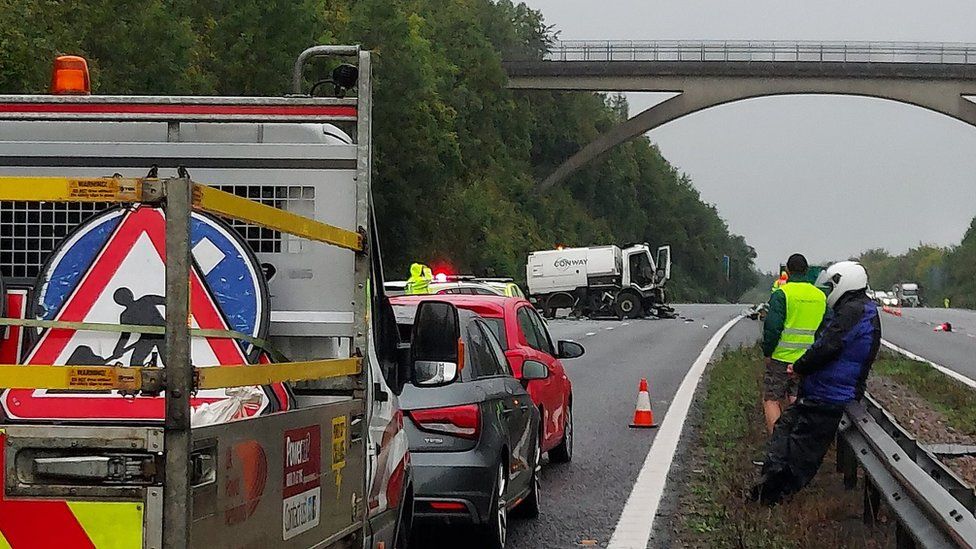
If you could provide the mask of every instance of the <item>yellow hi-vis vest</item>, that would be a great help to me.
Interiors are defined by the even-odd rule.
[[[771,358],[786,363],[794,363],[802,357],[806,350],[813,345],[817,329],[820,325],[826,310],[826,296],[822,291],[812,284],[804,282],[788,282],[780,287],[786,298],[786,315],[783,332]]]
[[[413,263],[410,269],[411,274],[407,282],[405,290],[405,295],[424,295],[430,293],[430,280],[424,274],[425,265],[417,263]]]

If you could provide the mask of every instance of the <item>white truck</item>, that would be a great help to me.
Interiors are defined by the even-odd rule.
[[[671,275],[671,246],[659,246],[655,259],[648,244],[642,243],[622,248],[614,245],[574,248],[560,248],[533,252],[528,257],[526,268],[527,287],[530,298],[548,318],[554,317],[558,309],[572,309],[574,315],[591,317],[612,316],[620,318],[636,318],[648,315],[669,318],[674,316],[674,310],[666,304],[665,286]]]
[[[897,300],[897,305],[904,307],[921,307],[923,304],[919,284],[911,282],[904,282],[892,285],[892,292]]]
[[[274,547],[368,549],[405,547],[413,510],[408,447],[397,396],[414,367],[399,343],[393,310],[385,296],[370,194],[371,154],[370,53],[355,46],[319,46],[303,52],[296,63],[294,96],[270,97],[88,96],[88,70],[82,58],[60,58],[54,81],[68,84],[71,95],[0,95],[0,263],[9,291],[21,291],[4,339],[25,333],[23,353],[18,342],[0,367],[3,407],[0,413],[0,516],[0,547]],[[234,398],[235,389],[294,381],[297,394],[279,394],[294,405],[226,421],[190,422],[202,408]],[[165,240],[146,231],[124,254],[109,249],[123,230],[104,228],[141,210],[165,221]],[[302,92],[304,64],[318,55],[342,62],[333,74],[334,97],[314,97]],[[253,357],[241,362],[200,362],[197,354],[219,345],[241,352],[270,343],[283,356],[270,365]],[[234,303],[245,322],[221,308],[213,318],[232,327],[200,335],[208,295],[215,304]],[[64,302],[115,313],[115,327],[67,317]],[[157,351],[114,353],[103,344],[106,331],[122,342],[156,339]],[[86,353],[53,352],[38,360],[38,341],[69,344],[84,336]],[[115,304],[133,303],[148,302],[148,316],[166,322],[130,322]],[[220,273],[222,261],[248,266],[248,285]],[[152,266],[134,270],[123,262],[137,249],[154,257]],[[97,294],[116,283],[124,270],[132,286]],[[95,283],[94,266],[110,263],[101,282]],[[128,415],[135,408],[149,410],[149,415]],[[92,229],[91,218],[108,220]],[[219,395],[201,404],[202,395]]]

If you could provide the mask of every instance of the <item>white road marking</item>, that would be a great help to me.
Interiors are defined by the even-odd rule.
[[[628,326],[631,324],[628,322],[624,322],[623,321],[622,326]]]
[[[686,375],[677,391],[651,447],[618,522],[607,549],[647,549],[658,507],[665,488],[667,477],[696,388],[705,369],[727,332],[744,317],[740,315],[732,319],[719,329],[708,342]]]
[[[884,346],[913,360],[924,362],[946,375],[972,388],[976,388],[976,381],[964,375],[949,369],[941,365],[935,363],[898,346],[882,338],[881,342]]]
[[[605,330],[610,331],[614,329],[614,327],[610,326],[612,327],[606,327]]]
[[[596,332],[589,332],[584,335],[586,336],[592,336],[596,335]]]

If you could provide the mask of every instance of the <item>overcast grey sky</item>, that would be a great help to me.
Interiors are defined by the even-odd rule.
[[[649,133],[670,161],[692,177],[704,200],[715,204],[734,232],[743,234],[759,253],[758,267],[772,271],[790,252],[801,251],[813,261],[844,258],[875,246],[899,253],[922,242],[943,245],[958,243],[976,212],[976,128],[923,109],[876,99],[826,96],[797,96],[754,99],[714,108],[678,120]],[[563,39],[709,39],[976,42],[976,2],[965,0],[922,2],[913,0],[634,0],[527,0],[527,4],[542,11]],[[667,97],[656,94],[629,94],[632,115]]]

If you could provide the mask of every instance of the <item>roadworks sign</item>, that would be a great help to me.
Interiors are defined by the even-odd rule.
[[[39,278],[34,305],[40,319],[56,321],[133,325],[163,325],[165,316],[165,220],[163,210],[147,205],[128,209],[118,208],[101,213],[81,226],[54,254]],[[194,258],[190,278],[190,327],[203,329],[233,330],[255,337],[265,337],[268,321],[267,285],[254,256],[226,225],[209,216],[195,213],[191,222],[191,243]],[[164,366],[165,342],[163,335],[50,328],[33,334],[35,342],[23,363],[43,365],[102,366]],[[162,397],[126,397],[110,391],[66,392],[40,390],[6,390],[0,401],[9,420],[154,420],[163,418],[164,404]],[[191,360],[194,366],[239,366],[258,361],[259,350],[232,338],[192,337]],[[200,390],[190,403],[195,408],[237,398],[240,404],[229,418],[250,416],[279,408],[278,400],[270,387]],[[79,368],[76,375],[89,381],[99,376],[98,368]],[[211,416],[228,419],[226,413]]]

